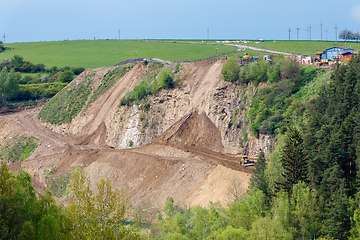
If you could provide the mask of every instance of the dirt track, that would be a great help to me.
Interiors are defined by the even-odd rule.
[[[36,189],[42,190],[47,187],[44,175],[44,170],[56,169],[53,179],[69,171],[76,165],[84,166],[94,185],[100,178],[109,177],[114,187],[124,189],[135,206],[149,200],[153,207],[161,207],[167,196],[172,196],[177,203],[189,206],[198,205],[207,205],[210,201],[214,202],[219,201],[224,204],[232,199],[232,189],[235,184],[245,193],[252,170],[239,165],[240,158],[230,154],[220,153],[223,149],[220,132],[204,111],[193,110],[177,121],[152,143],[138,148],[128,149],[112,149],[106,143],[107,130],[106,119],[111,112],[115,111],[119,98],[125,94],[126,89],[130,89],[137,84],[142,77],[142,65],[138,64],[135,68],[120,80],[105,94],[84,114],[87,121],[80,118],[75,120],[80,123],[74,129],[75,133],[59,134],[42,125],[38,117],[39,107],[5,115],[0,115],[0,137],[24,134],[31,135],[39,139],[42,143],[26,161],[12,165],[13,169],[21,167],[32,175]],[[202,68],[203,72],[195,73],[195,69],[190,69],[188,75],[195,74],[195,79],[208,79],[203,88],[196,88],[198,92],[192,93],[193,107],[206,108],[206,98],[208,90],[217,86],[217,82],[212,81],[210,76],[221,69],[219,62]],[[200,83],[195,81],[189,85],[195,89],[194,84]]]

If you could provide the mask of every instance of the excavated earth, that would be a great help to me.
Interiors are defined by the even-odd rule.
[[[24,134],[38,138],[42,144],[25,161],[10,164],[14,172],[20,167],[32,175],[34,186],[38,191],[42,191],[48,187],[45,178],[45,170],[54,170],[53,179],[70,172],[73,167],[82,166],[92,181],[93,187],[100,178],[109,177],[115,189],[123,189],[134,206],[140,205],[146,202],[148,207],[161,208],[167,196],[172,196],[177,204],[188,206],[200,205],[205,206],[210,202],[219,202],[224,205],[233,200],[236,194],[246,192],[252,172],[252,167],[245,168],[239,164],[242,154],[246,153],[255,158],[261,149],[266,151],[272,143],[268,136],[251,137],[244,143],[239,143],[247,131],[245,122],[246,109],[249,105],[249,99],[254,91],[247,86],[236,86],[221,80],[221,69],[225,63],[225,59],[182,64],[184,72],[176,88],[172,90],[165,90],[147,99],[151,107],[149,111],[140,110],[137,106],[118,106],[120,100],[126,92],[138,84],[144,76],[145,63],[139,63],[115,83],[113,87],[96,100],[88,109],[77,116],[70,124],[56,125],[41,122],[38,116],[41,106],[34,108],[0,115],[0,143],[5,143],[8,137]],[[102,76],[113,67],[94,70],[87,70],[70,84],[79,83],[90,72],[96,72],[93,83],[98,85]],[[237,128],[231,125],[234,121],[236,111]],[[140,113],[146,120],[140,122]],[[129,147],[130,139],[133,144]]]

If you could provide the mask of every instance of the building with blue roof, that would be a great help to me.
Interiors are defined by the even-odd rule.
[[[340,56],[354,53],[354,49],[342,47],[333,47],[324,51],[321,55],[321,59],[325,59],[330,60],[339,59],[340,57]]]

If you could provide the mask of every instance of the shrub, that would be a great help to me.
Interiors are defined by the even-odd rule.
[[[44,98],[48,98],[52,97],[56,94],[67,85],[67,83],[63,83],[56,82],[52,83],[48,83],[30,84],[20,84],[19,87],[19,91],[17,99],[18,100],[22,101],[27,100],[34,100]]]
[[[65,71],[61,73],[58,77],[58,81],[63,83],[67,83],[72,81],[74,78],[73,72],[69,70],[65,70]]]
[[[228,59],[221,72],[223,79],[226,81],[234,82],[239,80],[239,76],[240,66],[238,63],[236,56],[233,56]]]
[[[174,86],[174,84],[171,70],[167,68],[163,68],[160,72],[158,76],[157,82],[158,81],[160,83],[160,87],[166,89],[175,87]]]
[[[158,67],[162,67],[162,65],[150,63],[148,69],[149,67],[149,72],[138,85],[134,87],[134,88],[131,92],[127,92],[120,102],[120,105],[128,105],[133,102],[138,105],[139,105],[144,98],[149,95],[157,93],[161,88],[167,89],[170,88],[174,88],[175,86],[171,69],[166,68],[162,68],[158,74]]]

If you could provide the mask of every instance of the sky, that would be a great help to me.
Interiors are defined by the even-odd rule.
[[[91,39],[118,39],[120,30],[120,39],[251,39],[288,40],[290,30],[290,39],[297,40],[297,32],[300,40],[306,40],[310,38],[310,31],[312,40],[321,40],[321,31],[323,40],[335,40],[336,32],[334,26],[338,26],[337,33],[346,28],[355,32],[360,31],[360,0],[295,0],[176,0],[130,0],[126,1],[118,0],[0,0],[0,40],[7,42],[28,42]]]

